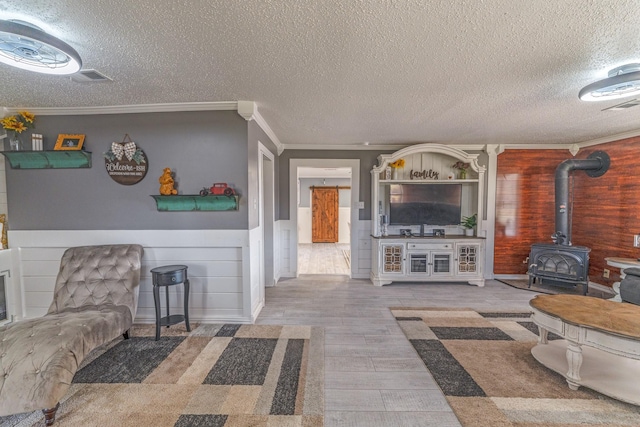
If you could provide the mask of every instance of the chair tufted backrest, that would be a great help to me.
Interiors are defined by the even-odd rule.
[[[136,244],[123,244],[119,245],[109,245],[74,247],[66,250],[62,256],[60,268],[55,284],[53,301],[49,309],[48,314],[58,313],[66,309],[104,304],[125,305],[130,309],[133,320],[137,307],[137,300],[141,261],[143,250],[141,246]]]

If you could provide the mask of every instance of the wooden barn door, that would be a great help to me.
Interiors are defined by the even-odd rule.
[[[338,242],[339,212],[339,192],[338,187],[312,187],[312,243],[329,243]]]

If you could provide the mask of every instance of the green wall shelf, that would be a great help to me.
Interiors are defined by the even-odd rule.
[[[158,211],[226,211],[238,209],[238,196],[209,195],[205,196],[195,195],[173,195],[169,196],[159,195],[152,195],[156,202]]]
[[[62,150],[58,151],[0,151],[9,161],[11,168],[16,169],[51,169],[74,168],[91,168],[91,152],[80,150]]]

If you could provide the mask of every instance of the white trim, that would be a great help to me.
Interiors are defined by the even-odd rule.
[[[591,140],[581,142],[576,144],[581,148],[584,148],[596,145],[605,144],[605,143],[614,142],[621,140],[640,136],[640,130],[635,130],[616,134],[611,136],[603,137]]]
[[[566,150],[570,150],[574,144],[500,144],[502,151],[509,149],[512,150],[522,149],[523,150],[536,150],[551,149]]]
[[[425,144],[421,143],[419,144],[398,144],[364,145],[360,144],[356,145],[320,145],[298,144],[284,144],[284,149],[289,150],[307,150],[358,151],[372,151],[399,150],[417,145]],[[446,146],[455,148],[466,151],[483,151],[486,144],[446,144]]]
[[[238,114],[240,115],[248,121],[255,120],[258,125],[269,137],[275,145],[277,149],[278,156],[283,152],[285,148],[284,146],[270,127],[264,118],[260,114],[256,103],[252,101],[238,101],[237,106]]]
[[[392,145],[388,144],[384,145],[341,145],[333,144],[335,145],[317,144],[286,144],[282,147],[287,150],[327,150],[338,151],[342,150],[347,151],[371,151],[392,150],[396,150],[407,146],[406,144],[398,145]]]
[[[35,108],[23,108],[37,115],[86,115],[109,114],[151,113],[156,112],[206,111],[212,111],[237,110],[239,102],[229,101],[227,102],[201,102],[179,103],[155,104],[122,105],[106,106],[49,107]],[[4,109],[8,112],[17,112],[19,109]]]
[[[9,243],[11,248],[28,247],[60,247],[65,248],[77,246],[125,243],[134,243],[150,247],[206,247],[229,246],[239,247],[248,246],[248,230],[13,230],[8,230]]]
[[[486,196],[486,220],[482,228],[485,230],[485,261],[484,270],[486,279],[491,279],[494,275],[495,249],[495,231],[496,211],[497,189],[497,161],[500,150],[500,146],[496,145],[486,145],[486,151],[488,158],[486,182],[487,187]],[[484,183],[479,183],[479,185],[484,185]]]

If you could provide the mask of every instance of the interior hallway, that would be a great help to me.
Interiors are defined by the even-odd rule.
[[[460,424],[428,371],[392,316],[389,307],[399,306],[416,307],[467,307],[479,310],[529,310],[528,303],[537,293],[513,288],[497,281],[488,280],[484,288],[461,284],[403,284],[375,287],[367,280],[353,280],[346,276],[306,276],[282,281],[266,291],[266,305],[256,322],[258,324],[317,325],[325,327],[325,427],[386,427],[409,426],[459,427]]]

